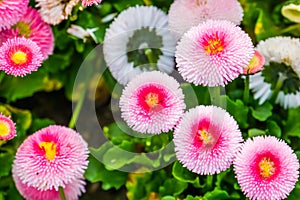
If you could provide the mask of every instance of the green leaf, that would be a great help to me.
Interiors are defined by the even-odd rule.
[[[46,75],[40,68],[37,72],[33,72],[32,74],[27,75],[24,77],[15,77],[8,75],[2,80],[0,87],[0,96],[5,98],[9,101],[14,101],[18,99],[32,96],[35,92],[43,90],[44,86],[44,80],[46,76]]]
[[[14,156],[10,154],[7,153],[3,154],[5,153],[1,154],[0,155],[0,162],[1,164],[0,177],[6,176],[10,174],[11,169],[14,158]]]
[[[263,135],[267,134],[266,133],[265,131],[260,129],[253,128],[248,130],[248,135],[249,137],[253,137]]]
[[[184,101],[185,99],[186,109],[189,109],[197,106],[198,104],[199,106],[198,100],[196,95],[196,91],[194,89],[191,85],[190,83],[183,83],[180,85],[183,91],[184,97],[185,95]]]
[[[66,67],[70,66],[70,65],[74,51],[73,51],[71,47],[70,49],[51,55],[48,59],[43,62],[43,68],[47,71],[53,73],[58,72],[65,69]]]
[[[190,195],[186,195],[188,196],[183,200],[200,200],[200,197],[194,197]]]
[[[248,117],[248,114],[249,110],[247,106],[240,100],[239,99],[235,101],[231,100],[227,95],[226,99],[227,105],[226,104],[226,109],[234,118],[238,123],[241,129],[242,128],[247,128],[249,125],[247,121]]]
[[[28,130],[31,125],[32,121],[32,115],[30,111],[29,110],[25,110],[16,108],[9,105],[6,106],[6,107],[9,112],[11,113],[13,121],[16,123],[16,127],[18,132],[20,131],[25,132]]]
[[[165,196],[160,199],[162,200],[176,200],[176,198],[172,196]],[[198,200],[199,200],[199,199],[198,198]]]
[[[203,195],[203,200],[217,200],[215,199],[221,200],[230,199],[230,197],[226,191],[215,188],[214,190],[210,192],[206,192],[204,196]]]
[[[175,161],[173,165],[172,172],[173,176],[178,180],[183,182],[194,183],[196,181],[197,175],[194,173],[188,170],[187,168],[183,167],[183,165],[177,161]]]
[[[97,160],[94,156],[90,155],[89,160],[89,164],[87,170],[86,170],[84,175],[86,179],[93,183],[101,181],[102,183],[102,189],[107,190],[111,189],[112,188],[118,189],[123,185],[126,183],[127,177],[127,173],[119,171],[113,170],[115,171],[107,170],[105,167],[102,163]]]
[[[284,127],[284,131],[283,131],[285,138],[290,136],[299,137],[300,139],[300,126],[299,119],[300,107],[296,108],[290,109],[288,111],[288,117]]]
[[[170,178],[172,179],[168,179],[164,182],[163,186],[160,186],[159,191],[159,192],[162,196],[169,195],[177,196],[183,192],[188,186],[188,183],[186,182],[182,182],[174,178]]]
[[[269,134],[276,137],[280,138],[281,136],[281,129],[279,125],[274,121],[273,120],[269,120],[267,123],[268,131],[267,129],[268,134]]]
[[[271,115],[272,117],[272,113],[273,105],[268,102],[267,102],[263,104],[254,109],[251,106],[250,108],[252,112],[252,116],[256,119],[260,121],[266,121]]]
[[[29,130],[28,131],[29,133],[33,133],[41,129],[50,125],[54,125],[55,123],[56,122],[52,120],[47,118],[41,119],[42,118],[33,117],[31,125]]]

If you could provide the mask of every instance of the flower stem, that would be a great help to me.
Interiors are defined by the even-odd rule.
[[[283,85],[284,81],[286,77],[284,75],[280,74],[277,82],[275,86],[275,90],[274,88],[273,93],[270,99],[271,102],[275,102],[280,91]]]
[[[150,63],[155,63],[155,59],[153,53],[154,52],[150,49],[146,49],[145,51],[145,55],[146,55],[149,62]]]
[[[66,197],[63,189],[60,185],[59,188],[59,192],[61,200],[66,200]]]
[[[86,91],[86,87],[84,87],[83,92],[80,97],[72,114],[72,116],[68,126],[73,129],[75,126],[75,124],[77,120],[81,110],[85,97]]]
[[[82,91],[80,95],[79,100],[77,102],[75,109],[73,111],[72,116],[71,118],[68,126],[73,129],[74,128],[78,118],[84,102],[87,90],[88,90],[89,81],[91,80],[91,77],[93,73],[93,71],[90,67],[89,70],[87,70],[85,78],[80,82],[83,84]]]
[[[246,74],[246,77],[244,81],[244,87],[243,100],[245,105],[247,105],[249,100],[249,95],[250,91],[249,86],[250,83],[248,82],[250,82],[249,79],[250,79],[248,74],[247,76]]]
[[[222,98],[221,93],[221,87],[219,86],[217,87],[210,87],[208,88],[210,95],[211,100],[211,104],[217,106],[224,108],[226,104],[226,99]]]
[[[213,175],[207,175],[206,184],[207,182],[207,186],[210,190],[213,186]]]

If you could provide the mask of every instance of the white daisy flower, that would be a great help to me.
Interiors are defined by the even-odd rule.
[[[300,40],[296,38],[287,37],[278,37],[270,38],[264,41],[260,41],[256,48],[265,58],[265,64],[264,69],[260,72],[250,76],[250,88],[254,93],[254,98],[259,99],[259,103],[262,104],[273,96],[275,95],[276,101],[274,102],[278,103],[285,108],[292,108],[300,106],[300,59],[299,55],[300,47]],[[276,88],[280,90],[277,96],[276,92]]]
[[[36,0],[37,4],[36,6],[40,8],[39,11],[44,21],[50,24],[55,25],[59,24],[62,21],[68,18],[68,17],[71,13],[74,6],[76,6],[79,1],[80,0],[67,0],[69,1],[61,0],[51,0],[53,1],[45,0]]]
[[[118,17],[114,20],[106,31],[103,48],[104,58],[114,78],[121,84],[126,85],[130,79],[144,71],[159,70],[168,73],[168,74],[172,72],[174,68],[174,56],[176,43],[175,39],[170,33],[168,29],[168,17],[164,12],[153,6],[137,6],[128,8],[118,15]]]

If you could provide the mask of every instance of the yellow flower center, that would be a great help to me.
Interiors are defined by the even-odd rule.
[[[44,149],[45,153],[45,155],[48,161],[50,161],[54,159],[56,155],[57,151],[56,150],[57,145],[53,142],[41,142],[39,145],[40,148]]]
[[[159,99],[158,94],[150,93],[146,96],[146,100],[145,100],[147,104],[150,108],[152,108],[156,107],[159,103]]]
[[[268,178],[274,174],[275,172],[275,165],[273,161],[271,159],[267,158],[263,158],[259,163],[260,175],[262,178]]]
[[[196,4],[197,6],[206,5],[207,4],[207,0],[196,0]]]
[[[206,144],[211,142],[212,141],[212,137],[210,133],[208,131],[204,130],[198,130],[198,134],[201,141]]]
[[[27,62],[27,54],[21,51],[16,51],[18,52],[13,53],[11,57],[11,60],[16,64],[23,64]]]
[[[31,37],[30,36],[31,30],[30,25],[24,22],[20,21],[11,28],[15,29],[18,28],[19,32],[19,36],[23,36],[27,38]]]
[[[204,47],[205,51],[209,54],[216,54],[224,50],[224,48],[223,41],[217,37],[216,36],[213,38],[208,40],[206,45]]]
[[[0,136],[4,136],[9,134],[9,130],[10,130],[7,124],[2,122],[0,122]]]

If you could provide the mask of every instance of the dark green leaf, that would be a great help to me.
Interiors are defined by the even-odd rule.
[[[174,178],[170,179],[167,179],[164,183],[159,189],[159,193],[163,196],[170,195],[174,196],[178,196],[180,194],[188,187],[188,183],[186,182],[182,182]]]
[[[249,109],[248,107],[244,105],[244,103],[240,100],[239,99],[235,101],[232,100],[228,97],[226,97],[226,103],[227,101],[226,108],[226,109],[233,117],[238,123],[241,129],[242,128],[246,128],[249,126],[247,121],[248,117],[248,113]]]
[[[127,173],[119,171],[115,171],[107,170],[103,164],[97,160],[94,156],[90,155],[89,160],[89,164],[87,169],[84,174],[85,178],[91,182],[102,182],[102,188],[106,190],[113,188],[118,189],[123,185],[124,185],[127,179]]]
[[[281,129],[280,127],[275,121],[271,120],[267,122],[267,124],[268,130],[267,130],[270,135],[280,138],[281,136]]]
[[[248,130],[248,135],[249,137],[253,137],[263,135],[267,134],[266,133],[264,130],[256,129],[257,128],[253,128]]]
[[[205,193],[204,197],[203,195],[203,200],[217,200],[215,199],[221,200],[230,199],[230,197],[226,191],[222,190],[216,188],[216,189],[213,190],[213,191]]]
[[[254,109],[254,108],[251,107],[252,115],[254,118],[260,121],[264,121],[268,119],[271,115],[272,117],[272,113],[273,105],[268,102],[267,102],[263,104]]]

